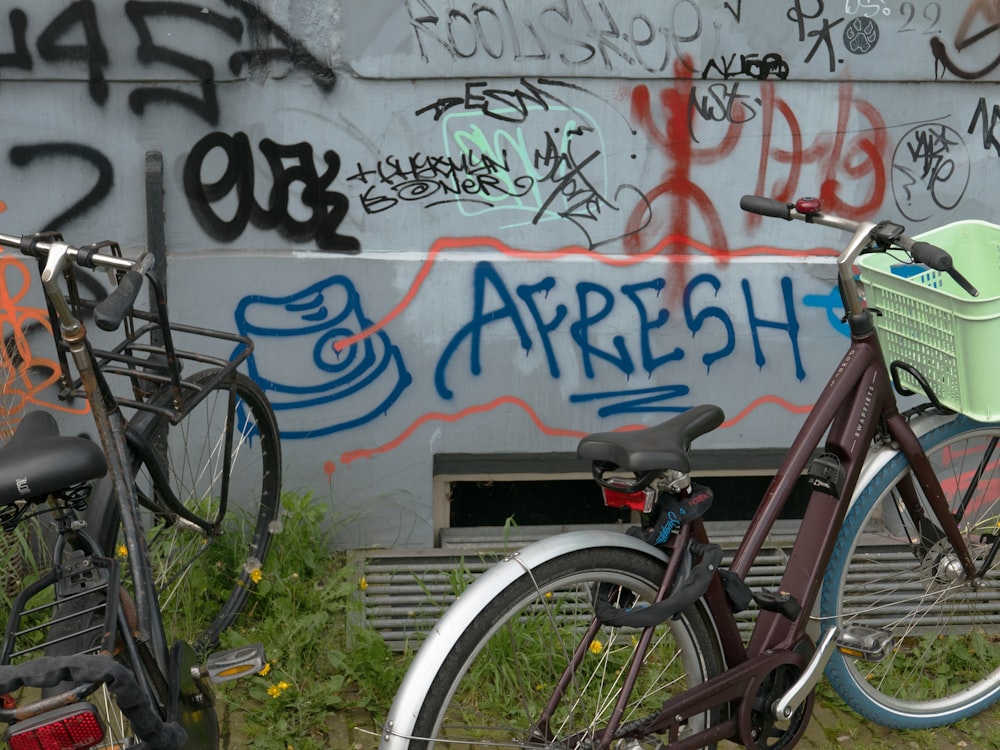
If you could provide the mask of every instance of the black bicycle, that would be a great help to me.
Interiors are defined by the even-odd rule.
[[[252,342],[241,336],[170,322],[163,288],[151,274],[152,256],[128,260],[113,241],[74,248],[56,235],[18,237],[0,234],[0,243],[37,259],[58,352],[62,400],[87,399],[100,442],[59,435],[55,420],[47,412],[28,412],[0,453],[0,527],[9,532],[32,520],[34,545],[48,555],[39,573],[13,599],[0,652],[0,720],[9,724],[7,741],[11,748],[174,747],[218,748],[219,732],[210,683],[251,674],[265,665],[259,645],[207,656],[244,607],[260,574],[273,534],[280,530],[281,453],[276,417],[261,389],[237,369],[252,350]],[[108,270],[112,292],[87,295],[86,270]],[[149,311],[134,304],[145,280],[150,290]]]

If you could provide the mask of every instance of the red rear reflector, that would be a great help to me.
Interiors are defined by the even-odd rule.
[[[89,703],[85,702],[59,708],[10,726],[6,734],[6,740],[10,750],[88,750],[101,742],[104,738],[104,732],[96,708]]]
[[[636,511],[647,513],[651,512],[656,498],[656,491],[650,488],[630,493],[602,486],[602,491],[605,505],[614,508],[629,508]]]

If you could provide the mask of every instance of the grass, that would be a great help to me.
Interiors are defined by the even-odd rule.
[[[393,654],[377,632],[352,626],[347,613],[357,602],[355,594],[361,582],[342,554],[330,554],[325,507],[307,497],[287,497],[283,499],[284,529],[275,539],[251,602],[235,626],[223,634],[223,646],[232,647],[257,642],[264,643],[268,659],[266,674],[216,687],[217,696],[238,718],[241,748],[312,750],[339,746],[331,739],[331,716],[356,712],[384,717],[402,677],[409,657]]]

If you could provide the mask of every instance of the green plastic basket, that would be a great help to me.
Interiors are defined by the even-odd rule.
[[[875,321],[887,362],[899,360],[912,366],[923,375],[942,404],[977,420],[1000,423],[1000,226],[980,221],[957,221],[916,237],[945,249],[952,255],[956,268],[978,288],[980,296],[973,298],[946,274],[901,262],[902,254],[871,254],[862,256],[858,261],[869,307],[882,311]],[[900,370],[900,383],[911,391],[923,391],[915,379]]]

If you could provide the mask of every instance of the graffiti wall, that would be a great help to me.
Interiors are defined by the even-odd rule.
[[[826,210],[857,219],[894,218],[914,233],[960,219],[994,219],[1000,176],[1000,5],[982,0],[707,0],[368,0],[364,3],[260,0],[153,1],[5,0],[0,17],[0,232],[58,229],[73,243],[112,238],[135,250],[147,245],[146,153],[161,152],[169,296],[175,319],[249,333],[257,344],[247,369],[275,404],[285,444],[287,490],[309,490],[335,508],[342,546],[431,544],[435,534],[432,483],[436,456],[482,457],[569,452],[586,432],[649,424],[701,402],[719,403],[728,415],[722,428],[698,442],[706,450],[787,446],[846,342],[830,259],[842,238],[835,231],[747,216],[738,209],[740,195],[819,196]],[[1,256],[6,417],[52,401],[44,313],[31,267],[7,252]]]

